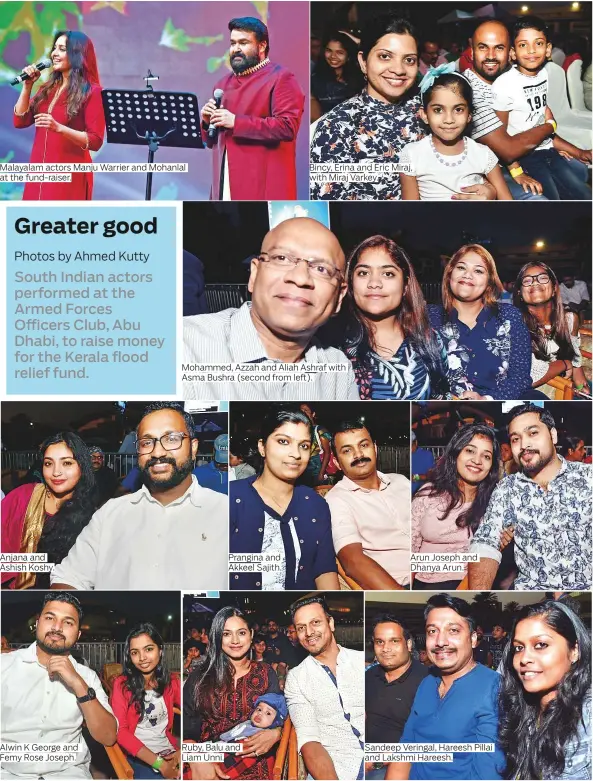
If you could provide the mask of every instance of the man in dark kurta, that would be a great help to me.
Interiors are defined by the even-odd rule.
[[[271,200],[296,198],[296,140],[304,107],[304,95],[294,75],[280,65],[270,62],[268,56],[269,44],[267,27],[257,18],[244,17],[229,21],[230,39],[230,62],[233,72],[219,81],[214,88],[223,90],[222,106],[217,109],[214,99],[209,100],[202,109],[202,132],[205,143],[213,150],[213,179],[211,198],[215,200]],[[212,125],[218,129],[215,140],[208,139],[208,128]]]

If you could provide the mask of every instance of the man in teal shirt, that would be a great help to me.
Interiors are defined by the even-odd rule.
[[[473,648],[477,645],[476,622],[470,612],[470,606],[465,600],[443,593],[432,596],[427,602],[424,615],[426,624],[426,649],[433,666],[418,688],[401,739],[401,743],[473,743],[494,744],[492,752],[453,752],[453,761],[438,763],[427,762],[390,764],[386,779],[446,779],[460,781],[494,780],[501,778],[505,763],[504,756],[497,744],[498,718],[497,700],[500,681],[500,675],[473,660]]]

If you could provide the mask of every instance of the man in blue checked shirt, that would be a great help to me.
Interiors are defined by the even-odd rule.
[[[386,779],[407,779],[471,781],[499,779],[504,768],[504,755],[497,745],[498,715],[497,701],[500,682],[500,675],[473,660],[473,648],[477,645],[476,623],[465,600],[442,593],[432,596],[427,602],[424,613],[426,625],[426,649],[433,666],[419,686],[401,738],[401,743],[471,743],[492,744],[493,751],[471,752],[453,752],[453,762],[391,763],[388,769]]]

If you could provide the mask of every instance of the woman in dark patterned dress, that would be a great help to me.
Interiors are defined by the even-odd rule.
[[[326,176],[323,181],[311,181],[311,198],[329,200],[384,200],[401,198],[399,177],[395,169],[401,149],[408,143],[422,139],[426,132],[418,114],[421,104],[415,85],[418,71],[418,43],[416,33],[408,21],[392,17],[382,17],[374,20],[363,32],[359,48],[359,62],[367,84],[362,92],[338,105],[319,120],[311,145],[311,163],[352,163],[387,164],[382,171],[370,174],[373,180],[361,182],[330,182]]]
[[[498,302],[502,289],[494,259],[488,250],[477,244],[467,244],[458,249],[449,260],[443,272],[442,289],[443,306],[429,305],[429,317],[433,328],[439,335],[447,351],[452,392],[463,399],[496,400],[545,398],[543,394],[531,387],[531,340],[520,311],[513,305]]]
[[[345,342],[341,347],[351,359],[360,393],[361,399],[409,400],[413,399],[444,398],[449,392],[449,381],[447,375],[447,357],[442,343],[430,326],[425,300],[408,256],[395,242],[385,236],[377,235],[366,239],[353,250],[348,260],[347,269],[349,322],[346,327]]]
[[[277,675],[269,663],[252,661],[249,657],[253,634],[244,615],[239,609],[230,606],[220,609],[213,620],[209,636],[209,646],[205,658],[190,675],[185,684],[183,693],[184,713],[184,741],[210,742],[219,740],[219,736],[241,722],[249,719],[258,697],[267,692],[280,693]],[[281,728],[263,730],[244,741],[240,756],[244,756],[246,768],[239,777],[243,779],[270,779],[272,775],[277,743],[280,739]],[[191,763],[192,778],[205,779],[218,779],[217,768],[213,763]],[[225,772],[222,766],[219,770],[224,778]]]

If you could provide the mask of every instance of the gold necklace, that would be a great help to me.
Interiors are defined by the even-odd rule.
[[[282,503],[278,501],[279,500],[266,489],[267,488],[262,487],[260,482],[259,487],[260,491],[264,494],[264,498],[268,498],[272,500],[275,505],[283,512],[284,512]]]
[[[62,83],[53,99],[52,100],[48,108],[48,113],[51,114],[53,109],[65,87],[66,86]]]
[[[54,514],[57,514],[59,510],[60,506],[58,498],[54,495],[53,495],[49,489],[46,489],[46,498],[49,499],[53,499],[53,500],[55,504],[55,509]]]

